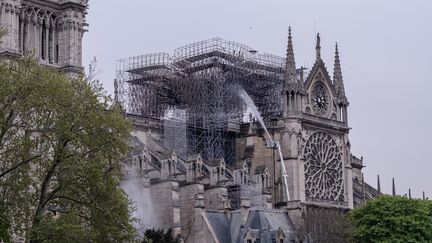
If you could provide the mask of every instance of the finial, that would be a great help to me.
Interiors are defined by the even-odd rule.
[[[409,199],[412,199],[411,193],[411,189],[409,187],[408,193]]]
[[[337,59],[339,66],[340,69],[340,62],[339,55],[338,44],[336,41],[335,46],[335,63]]]
[[[289,26],[288,30],[289,34],[288,37],[291,38],[291,27]]]
[[[316,61],[317,61],[321,60],[320,49],[321,49],[320,42],[320,34],[318,33],[317,32],[316,48]]]
[[[392,178],[392,195],[395,196],[396,195],[395,180],[396,179]]]
[[[381,194],[380,178],[380,177],[381,176],[377,175],[377,189],[379,194]]]

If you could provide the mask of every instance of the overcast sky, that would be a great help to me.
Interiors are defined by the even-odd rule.
[[[307,1],[275,0],[91,0],[87,19],[89,32],[84,35],[83,58],[85,66],[95,56],[98,61],[98,77],[112,94],[116,60],[131,56],[156,52],[167,52],[171,54],[176,47],[186,44],[215,37],[245,44],[261,52],[284,56],[286,51],[287,31],[289,24],[293,30],[294,49],[297,66],[305,65],[311,67],[314,61],[315,36],[318,31],[321,35],[322,57],[330,73],[333,74],[334,43],[338,41],[347,96],[350,102],[349,113],[350,137],[353,155],[364,157],[366,181],[376,187],[376,175],[380,173],[383,191],[391,193],[391,178],[395,176],[397,193],[404,194],[411,188],[414,196],[421,197],[422,189],[432,198],[432,9],[432,1],[428,0],[369,0],[365,1],[327,0]]]

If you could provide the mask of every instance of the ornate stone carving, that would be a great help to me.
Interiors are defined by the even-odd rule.
[[[313,87],[311,95],[312,107],[314,113],[318,115],[323,116],[327,114],[329,109],[330,98],[328,90],[322,82],[317,82]]]
[[[306,198],[321,199],[325,201],[344,201],[343,173],[342,156],[341,150],[334,139],[328,134],[324,132],[316,132],[310,136],[306,143],[304,152],[305,166],[305,174]]]

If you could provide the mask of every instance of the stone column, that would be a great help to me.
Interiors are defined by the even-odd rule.
[[[12,48],[13,48],[15,52],[19,53],[21,51],[20,44],[20,20],[19,22],[20,17],[19,15],[20,13],[19,8],[16,4],[14,7],[13,18],[14,33],[13,34],[13,41],[14,43]]]
[[[39,58],[40,56],[40,34],[38,17],[36,15],[34,16],[33,17],[33,45],[34,53],[35,57]]]
[[[353,188],[353,184],[352,165],[352,161],[349,142],[348,136],[346,133],[343,138],[344,148],[344,152],[343,156],[344,161],[343,165],[344,171],[344,175],[345,197],[345,201],[348,205],[348,207],[352,209],[354,207]]]
[[[45,28],[44,33],[45,36],[43,46],[44,44],[44,57],[46,62],[49,63],[49,31],[50,27],[49,22],[48,23],[46,19],[44,24]]]
[[[24,51],[24,35],[25,31],[24,27],[25,27],[24,23],[25,19],[21,14],[19,17],[20,28],[19,26],[19,51],[22,52]]]
[[[54,63],[54,31],[53,24],[50,23],[49,26],[49,36],[48,40],[49,48],[49,55],[48,57],[49,63]]]
[[[0,10],[0,22],[2,23],[2,27],[6,32],[5,36],[3,36],[2,41],[0,45],[0,50],[3,52],[14,53],[18,53],[19,49],[19,39],[18,34],[19,30],[18,21],[19,8],[18,7],[20,3],[19,1],[11,1],[5,0],[1,2],[4,3],[3,4]]]
[[[241,226],[242,228],[245,227],[247,219],[249,214],[250,204],[250,199],[246,197],[243,197],[239,200],[241,200],[240,205],[240,210],[241,222]]]
[[[57,25],[56,24],[53,33],[53,49],[54,47],[53,56],[54,63],[58,64],[59,63],[58,56],[59,56],[58,51],[59,51],[58,49],[59,33],[59,29]]]
[[[50,26],[46,19],[44,25],[45,26],[44,33],[45,37],[43,41],[45,42],[43,43],[42,43],[44,47],[44,59],[48,64],[49,62],[49,32]]]

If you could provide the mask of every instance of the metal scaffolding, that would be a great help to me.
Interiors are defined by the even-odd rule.
[[[246,108],[238,94],[239,87],[243,87],[253,99],[265,120],[278,117],[282,114],[281,98],[285,65],[285,58],[267,54],[260,54],[250,47],[218,38],[194,43],[177,48],[172,57],[165,53],[159,53],[133,57],[119,60],[117,66],[118,99],[129,114],[164,120],[164,142],[167,147],[177,150],[181,156],[185,156],[196,153],[201,153],[204,159],[210,160],[223,157],[229,163],[234,163],[234,148],[235,138],[240,130],[240,124]],[[184,117],[180,120],[165,115],[171,111],[175,113],[181,110]]]

